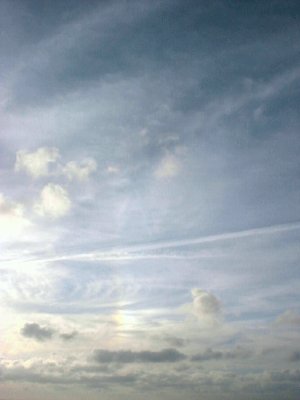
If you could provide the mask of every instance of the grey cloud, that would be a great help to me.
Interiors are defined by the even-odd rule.
[[[25,337],[34,339],[38,341],[44,341],[52,339],[53,336],[55,332],[56,331],[52,329],[47,327],[43,327],[36,323],[26,323],[22,329],[21,334]]]
[[[90,387],[103,387],[115,384],[125,385],[134,382],[136,379],[136,375],[132,374],[126,374],[118,375],[120,374],[92,375],[75,375],[71,373],[73,371],[66,371],[62,375],[60,370],[56,370],[51,372],[42,372],[33,367],[26,368],[22,365],[18,365],[14,367],[1,366],[2,370],[2,374],[0,377],[0,382],[4,382],[8,381],[13,382],[19,381],[20,382],[27,382],[41,384],[70,385],[78,384]]]
[[[202,361],[219,360],[234,359],[241,358],[239,359],[248,358],[251,354],[249,351],[239,348],[227,351],[215,350],[209,348],[205,351],[203,353],[199,353],[191,357],[191,361]]]
[[[73,331],[69,333],[62,333],[58,336],[65,341],[69,341],[76,337],[78,334],[78,332],[77,331]]]
[[[114,362],[119,363],[161,363],[168,362],[170,363],[180,361],[185,359],[186,357],[183,353],[179,352],[175,349],[169,348],[157,352],[153,351],[137,351],[125,350],[115,351],[103,350],[99,349],[94,351],[93,358],[96,362],[103,363],[110,363]]]
[[[178,347],[182,347],[186,344],[186,340],[183,339],[178,337],[168,336],[169,337],[165,337],[164,340],[166,342],[173,346]]]
[[[192,288],[193,304],[193,309],[195,314],[199,317],[213,316],[217,316],[220,313],[222,305],[218,298],[214,295],[213,294],[198,288],[194,288],[193,290]]]
[[[49,327],[39,325],[38,323],[26,323],[22,329],[21,328],[21,332],[22,336],[29,338],[34,339],[41,342],[43,341],[52,340],[57,333],[59,338],[65,341],[69,341],[75,338],[78,334],[79,333],[75,330],[69,333],[61,333],[57,330]]]
[[[296,370],[286,370],[275,372],[271,372],[269,375],[269,377],[271,381],[280,382],[297,382],[297,384],[300,380],[300,370],[298,369]]]
[[[289,357],[289,361],[294,362],[300,361],[300,351],[295,351],[291,353]]]

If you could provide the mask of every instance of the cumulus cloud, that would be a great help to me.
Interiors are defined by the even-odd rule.
[[[160,179],[169,178],[176,176],[179,172],[180,168],[180,163],[178,159],[172,154],[166,154],[162,159],[158,165],[155,171],[155,176]]]
[[[57,148],[53,148],[41,147],[34,152],[30,152],[23,150],[18,151],[16,155],[15,170],[20,171],[24,170],[28,174],[34,178],[37,178],[43,176],[47,176],[49,173],[49,164],[56,162],[59,157],[59,152]]]
[[[63,174],[70,180],[75,180],[84,181],[88,179],[90,175],[91,174],[96,171],[97,167],[97,162],[93,159],[87,159],[79,163],[72,161],[68,162],[63,169]]]
[[[21,334],[25,337],[34,339],[38,341],[44,341],[52,339],[53,336],[55,332],[54,330],[48,327],[43,327],[36,323],[26,323],[22,329],[21,330]]]
[[[24,213],[24,207],[20,204],[11,202],[7,199],[0,192],[0,238],[3,240],[7,240],[16,239],[25,229],[31,225],[30,221],[25,218]]]
[[[48,216],[54,218],[58,218],[63,216],[67,214],[71,207],[71,202],[68,193],[64,188],[57,184],[49,183],[42,190],[40,194],[40,198],[35,204],[34,208],[37,213],[42,216]]]
[[[185,359],[186,357],[184,354],[179,352],[175,349],[169,348],[157,352],[153,351],[139,351],[137,352],[129,350],[111,351],[99,349],[94,351],[93,358],[94,360],[100,363],[109,363],[113,362],[122,363],[152,363],[175,362],[180,361]]]
[[[220,314],[221,310],[221,303],[213,294],[198,288],[192,289],[193,302],[192,307],[193,305],[193,312],[196,316],[200,318],[205,317],[215,317]]]

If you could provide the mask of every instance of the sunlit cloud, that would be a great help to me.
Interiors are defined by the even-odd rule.
[[[23,205],[19,203],[15,203],[8,200],[4,195],[0,193],[0,235],[2,240],[15,240],[21,237],[24,232],[31,227],[32,227],[32,223],[26,218]]]
[[[41,216],[49,217],[54,218],[58,218],[62,217],[67,214],[70,210],[71,206],[71,201],[69,197],[68,192],[61,186],[56,184],[48,183],[42,190],[40,194],[40,199],[35,203],[34,208],[37,214]]]
[[[35,179],[43,176],[47,176],[50,173],[49,166],[57,161],[60,156],[59,152],[57,148],[50,148],[42,147],[33,152],[29,152],[25,150],[19,150],[16,155],[15,169],[17,172],[24,171]]]
[[[86,160],[85,160],[80,163],[76,163],[75,161],[71,161],[66,164],[63,168],[63,174],[70,180],[75,180],[84,181],[89,178],[89,177],[92,173],[96,171],[97,167],[97,162],[93,159],[88,159]]]
[[[162,159],[157,167],[155,171],[155,176],[160,179],[169,178],[171,178],[175,176],[179,173],[180,169],[180,162],[176,156],[171,154],[166,154]]]

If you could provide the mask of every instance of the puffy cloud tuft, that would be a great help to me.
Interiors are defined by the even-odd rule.
[[[220,313],[221,309],[221,302],[212,294],[208,292],[198,288],[192,289],[193,303],[193,312],[196,316],[200,318],[205,317],[215,317]]]
[[[75,180],[84,181],[88,179],[91,173],[95,172],[97,168],[97,164],[95,160],[93,159],[87,159],[80,163],[74,162],[76,161],[71,161],[64,166],[63,170],[63,174],[70,180]]]
[[[33,152],[28,152],[25,150],[21,150],[17,152],[16,157],[15,170],[20,171],[24,170],[28,174],[34,178],[37,178],[43,176],[47,176],[49,173],[49,164],[56,162],[59,157],[59,152],[57,148],[52,148],[42,147]]]
[[[42,190],[40,194],[40,198],[34,207],[37,213],[42,216],[48,216],[54,218],[58,218],[63,216],[67,214],[71,207],[71,202],[69,198],[68,193],[64,188],[57,184],[49,183]]]

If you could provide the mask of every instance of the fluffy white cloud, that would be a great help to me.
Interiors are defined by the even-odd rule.
[[[192,289],[193,303],[193,312],[196,316],[200,318],[211,317],[216,317],[220,313],[221,309],[221,304],[219,300],[212,294],[206,291],[196,288]]]
[[[31,153],[25,150],[21,150],[17,152],[16,156],[15,171],[21,171],[23,170],[34,178],[37,178],[41,176],[47,176],[49,173],[49,163],[55,163],[59,157],[59,151],[55,148],[50,148],[42,147]]]
[[[91,173],[95,172],[97,168],[97,164],[95,160],[93,159],[87,159],[80,163],[74,162],[76,161],[71,161],[65,165],[63,169],[63,173],[69,180],[73,180],[78,179],[76,180],[82,181],[87,180]]]
[[[53,218],[58,218],[63,216],[67,214],[71,207],[71,202],[68,193],[64,188],[57,184],[49,183],[42,190],[40,194],[40,198],[34,207],[37,213],[42,216],[49,216]]]
[[[177,175],[180,169],[180,163],[178,159],[175,156],[171,154],[166,154],[162,159],[158,165],[155,171],[155,176],[160,179],[173,177]]]
[[[1,240],[11,240],[15,239],[23,232],[25,228],[29,227],[31,225],[30,221],[25,218],[24,213],[24,207],[20,204],[11,202],[5,198],[1,193],[0,196],[0,236]]]

